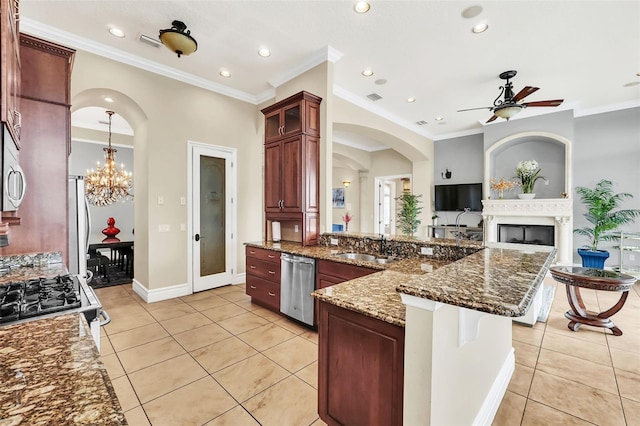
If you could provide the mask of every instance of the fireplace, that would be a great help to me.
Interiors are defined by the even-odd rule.
[[[498,224],[498,242],[541,245],[554,246],[554,227],[549,225],[507,224]]]
[[[555,246],[558,251],[554,264],[572,265],[573,236],[572,232],[573,224],[572,199],[545,199],[523,200],[514,199],[502,200],[483,200],[483,214],[487,237],[485,241],[492,242],[505,241],[499,237],[501,233],[509,236],[506,242],[513,238],[524,240],[529,239],[542,239],[542,235],[551,239],[543,244]],[[505,227],[503,231],[499,230],[501,226]],[[533,245],[539,242],[528,242]],[[527,236],[521,236],[526,231]]]

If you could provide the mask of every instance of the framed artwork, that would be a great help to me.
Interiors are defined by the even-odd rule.
[[[332,193],[332,204],[333,208],[344,208],[345,206],[345,195],[344,188],[333,188]]]

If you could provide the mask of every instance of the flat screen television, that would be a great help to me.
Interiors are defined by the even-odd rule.
[[[473,211],[482,211],[482,183],[474,183],[470,184],[435,185],[435,211],[461,211],[465,208],[469,208]]]

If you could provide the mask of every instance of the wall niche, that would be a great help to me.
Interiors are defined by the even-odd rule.
[[[502,139],[487,149],[484,156],[485,166],[484,198],[496,197],[496,193],[490,189],[490,182],[491,178],[517,181],[515,170],[518,163],[524,160],[536,160],[542,170],[540,175],[547,178],[548,184],[541,180],[536,183],[534,189],[537,199],[551,199],[562,198],[562,193],[570,193],[571,184],[570,149],[571,145],[569,140],[561,136],[542,132],[526,132],[512,135]],[[523,192],[517,187],[512,190],[504,193],[504,199],[517,198],[517,194]]]

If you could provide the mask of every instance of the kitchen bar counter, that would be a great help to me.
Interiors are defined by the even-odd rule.
[[[126,421],[104,366],[101,361],[83,315],[75,313],[8,326],[0,329],[0,424],[15,425],[59,425],[64,424],[87,425],[127,425]]]

